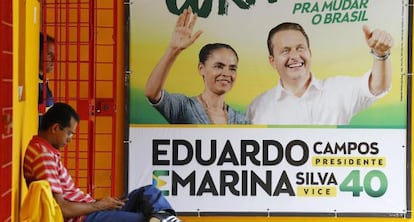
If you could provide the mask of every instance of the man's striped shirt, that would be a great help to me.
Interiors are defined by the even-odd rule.
[[[38,136],[34,136],[30,142],[25,154],[23,169],[24,169],[24,176],[28,187],[31,182],[39,180],[47,180],[51,187],[53,193],[61,194],[67,201],[78,202],[93,202],[95,201],[90,195],[86,194],[76,187],[68,171],[61,161],[61,156],[58,150],[55,148],[44,139]],[[68,220],[72,222],[77,220]]]

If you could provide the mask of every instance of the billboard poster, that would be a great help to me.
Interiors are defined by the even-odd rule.
[[[402,217],[411,211],[409,195],[410,185],[407,174],[410,164],[407,160],[411,152],[407,138],[407,122],[411,119],[407,112],[408,71],[409,19],[408,0],[397,1],[377,0],[322,0],[304,1],[270,0],[266,1],[226,0],[137,0],[130,5],[130,120],[129,171],[128,186],[130,190],[151,183],[158,187],[180,214],[199,215],[364,215]]]

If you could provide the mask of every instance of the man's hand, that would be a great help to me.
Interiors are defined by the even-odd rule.
[[[94,203],[93,204],[94,207],[100,210],[114,210],[122,208],[125,204],[124,201],[122,201],[118,199],[110,197],[106,197]]]
[[[56,201],[60,207],[62,211],[63,216],[67,219],[81,216],[89,214],[97,211],[106,210],[114,210],[122,208],[125,203],[117,198],[107,197],[98,201],[91,203],[76,202],[68,201],[64,199],[62,194],[53,193],[54,197]]]
[[[365,24],[362,29],[365,35],[365,38],[368,46],[373,50],[375,54],[379,56],[383,56],[387,54],[392,46],[393,46],[393,39],[391,35],[387,32],[383,30],[375,29],[371,31],[369,27]]]

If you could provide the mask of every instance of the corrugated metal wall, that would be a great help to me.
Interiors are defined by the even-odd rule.
[[[13,66],[13,51],[12,47],[13,35],[12,6],[12,0],[2,0],[0,10],[0,68],[0,77],[1,81],[0,86],[0,132],[0,181],[0,221],[11,221],[11,194],[12,186],[11,182],[12,164],[12,134],[13,130],[12,125],[12,98],[13,76],[12,68]]]

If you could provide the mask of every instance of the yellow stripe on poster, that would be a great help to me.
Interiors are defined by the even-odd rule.
[[[385,167],[386,165],[386,158],[384,157],[365,157],[361,156],[347,157],[325,156],[316,156],[312,157],[312,166],[321,167]]]
[[[337,193],[337,191],[336,187],[332,186],[298,186],[297,189],[297,196],[300,197],[336,197]]]

